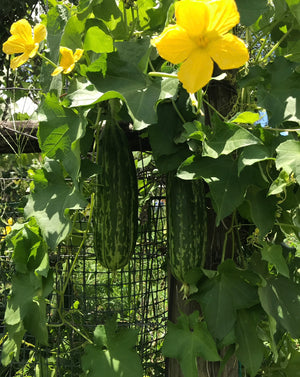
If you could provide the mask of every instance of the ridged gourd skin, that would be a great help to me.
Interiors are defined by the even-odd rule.
[[[167,204],[168,245],[169,264],[173,276],[186,286],[185,275],[194,268],[202,267],[205,259],[207,228],[207,223],[205,201],[204,184],[202,180],[184,180],[177,178],[174,174],[170,173],[167,180],[166,200]]]
[[[95,250],[99,263],[111,271],[115,271],[125,266],[129,261],[133,253],[136,244],[138,224],[138,191],[136,170],[132,153],[129,147],[127,139],[124,132],[117,123],[108,119],[100,135],[99,144],[98,162],[100,169],[96,179],[96,185],[94,215],[94,242]]]

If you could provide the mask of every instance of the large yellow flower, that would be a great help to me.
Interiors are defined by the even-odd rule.
[[[75,53],[73,55],[73,51],[71,49],[64,47],[60,47],[60,52],[62,56],[60,61],[60,65],[53,71],[51,75],[55,76],[62,72],[66,74],[70,73],[74,68],[75,67],[75,63],[80,59],[83,53],[83,49],[76,49]]]
[[[35,56],[39,48],[39,43],[45,39],[47,34],[45,26],[41,24],[35,25],[32,36],[32,29],[28,21],[24,19],[22,19],[12,24],[10,31],[12,35],[3,45],[3,52],[6,54],[19,54],[19,53],[23,54],[13,58],[10,65],[12,69],[15,69],[23,64],[30,58]]]
[[[213,70],[213,61],[215,61],[222,70],[233,69],[242,66],[249,58],[248,50],[243,41],[234,35],[227,32],[239,22],[239,14],[236,4],[234,0],[181,0],[175,4],[175,10],[176,24],[166,27],[160,36],[153,39],[152,44],[157,48],[159,55],[174,64],[182,63],[179,70],[178,75],[179,80],[183,83],[183,87],[190,93],[194,93],[200,89],[208,83],[212,76]]]

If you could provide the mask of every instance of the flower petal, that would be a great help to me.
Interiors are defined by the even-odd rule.
[[[43,24],[39,24],[34,27],[34,41],[35,43],[39,43],[45,39],[47,35],[47,31],[45,26]]]
[[[207,3],[210,15],[209,19],[210,19],[208,30],[210,31],[214,30],[221,34],[223,34],[227,32],[239,23],[240,17],[236,4],[234,0],[212,0]]]
[[[186,60],[193,50],[197,48],[196,44],[189,36],[185,29],[177,25],[171,25],[164,30],[161,35],[156,38],[152,39],[152,44],[156,47],[160,56],[174,64],[178,64]]]
[[[213,61],[204,49],[196,49],[191,55],[181,66],[178,75],[179,80],[183,83],[183,87],[190,93],[195,93],[203,87],[208,83],[212,75],[213,71]]]
[[[76,49],[76,50],[74,54],[74,60],[75,62],[79,61],[83,54],[84,50],[82,49]]]
[[[36,45],[33,45],[31,50],[29,54],[29,58],[33,58],[36,54],[39,48],[39,44],[37,43],[34,44]]]
[[[70,73],[74,68],[75,67],[75,63],[72,64],[66,68],[64,69],[63,73],[66,74]]]
[[[63,71],[63,67],[60,66],[58,67],[52,72],[51,76],[56,76],[62,72]]]
[[[243,65],[247,62],[249,58],[249,54],[247,48],[245,44],[242,40],[237,37],[233,35],[228,33],[220,38],[210,42],[207,48],[211,57],[218,65],[222,70],[238,68]]]
[[[25,51],[25,45],[23,39],[22,39],[18,36],[14,36],[16,35],[9,37],[7,41],[3,44],[3,51],[5,54],[9,54],[22,53]]]
[[[189,0],[180,1],[175,4],[175,10],[176,24],[187,30],[188,34],[192,37],[201,36],[205,33],[209,24],[209,18],[210,16],[208,7],[206,2],[200,1]]]
[[[30,25],[28,21],[24,19],[22,19],[12,24],[10,31],[12,35],[15,35],[21,38],[24,42],[24,43],[29,44],[33,43],[32,32],[31,26]]]
[[[13,70],[17,68],[23,64],[29,59],[29,55],[25,53],[23,54],[18,56],[11,60],[10,66]]]
[[[67,70],[73,63],[74,65],[74,59],[73,52],[71,49],[64,47],[60,47],[60,52],[62,56],[60,62],[60,66],[63,67],[64,70]]]

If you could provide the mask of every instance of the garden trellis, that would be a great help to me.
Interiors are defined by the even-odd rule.
[[[54,279],[53,292],[49,297],[47,308],[47,320],[49,332],[49,346],[39,346],[29,333],[21,344],[19,361],[14,361],[7,367],[1,366],[1,376],[29,376],[46,370],[49,376],[79,376],[81,372],[80,359],[82,355],[82,346],[86,335],[91,336],[96,326],[104,324],[107,319],[115,316],[120,324],[126,328],[133,328],[138,330],[137,350],[142,360],[146,376],[164,376],[165,366],[160,350],[165,333],[168,314],[167,309],[166,238],[166,215],[164,182],[162,178],[152,174],[151,163],[144,167],[143,162],[148,156],[143,152],[134,152],[139,158],[138,178],[141,185],[141,190],[139,214],[140,218],[139,234],[136,248],[130,264],[115,274],[110,273],[97,262],[93,247],[92,229],[80,250],[76,264],[71,271],[72,265],[82,239],[82,235],[86,228],[87,218],[84,213],[79,214],[74,224],[74,229],[68,239],[60,244],[49,256]],[[19,177],[16,171],[13,177],[6,177],[13,171],[2,172],[1,180],[1,210],[3,219],[12,218],[14,222],[23,221],[21,200],[29,184],[25,177]],[[3,323],[7,296],[9,292],[14,271],[10,256],[5,250],[6,227],[2,222],[1,267],[0,273],[1,289],[1,323]],[[1,326],[1,339],[5,339],[5,326]],[[64,289],[65,279],[70,271],[69,279]],[[58,307],[63,317],[58,313]]]

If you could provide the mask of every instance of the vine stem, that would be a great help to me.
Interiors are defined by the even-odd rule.
[[[225,259],[226,248],[228,239],[228,235],[231,233],[233,234],[234,225],[236,216],[234,211],[234,213],[232,215],[231,223],[230,227],[226,233],[225,234],[223,247],[222,252],[221,263],[223,263]],[[234,255],[234,237],[232,237],[232,254],[231,258],[233,259]]]
[[[266,63],[268,58],[272,55],[272,54],[280,45],[286,38],[293,29],[293,25],[280,39],[271,49],[265,56],[262,60],[262,62]]]
[[[38,52],[37,51],[37,55],[47,62],[49,64],[56,68],[58,67],[54,62],[45,56]]]
[[[203,102],[215,112],[223,121],[226,121],[226,118],[220,113],[204,98],[202,98]]]
[[[91,344],[93,344],[93,342],[84,334],[83,334],[81,330],[77,328],[71,323],[64,318],[64,323],[68,325],[69,326],[81,336],[85,339]]]
[[[68,272],[68,274],[61,293],[63,296],[67,288],[67,286],[71,277],[71,275],[75,267],[81,251],[82,251],[83,248],[88,234],[89,229],[91,224],[93,211],[94,205],[94,194],[92,194],[91,197],[90,211],[88,220],[86,230],[83,237],[79,247],[72,264],[70,269]]]
[[[183,123],[183,124],[187,122],[186,121],[180,112],[174,100],[175,99],[170,100],[172,101],[172,104],[177,114]]]
[[[149,72],[148,75],[152,77],[160,77],[164,78],[162,77],[169,78],[174,78],[178,79],[178,78],[177,74],[171,74],[160,72]]]

